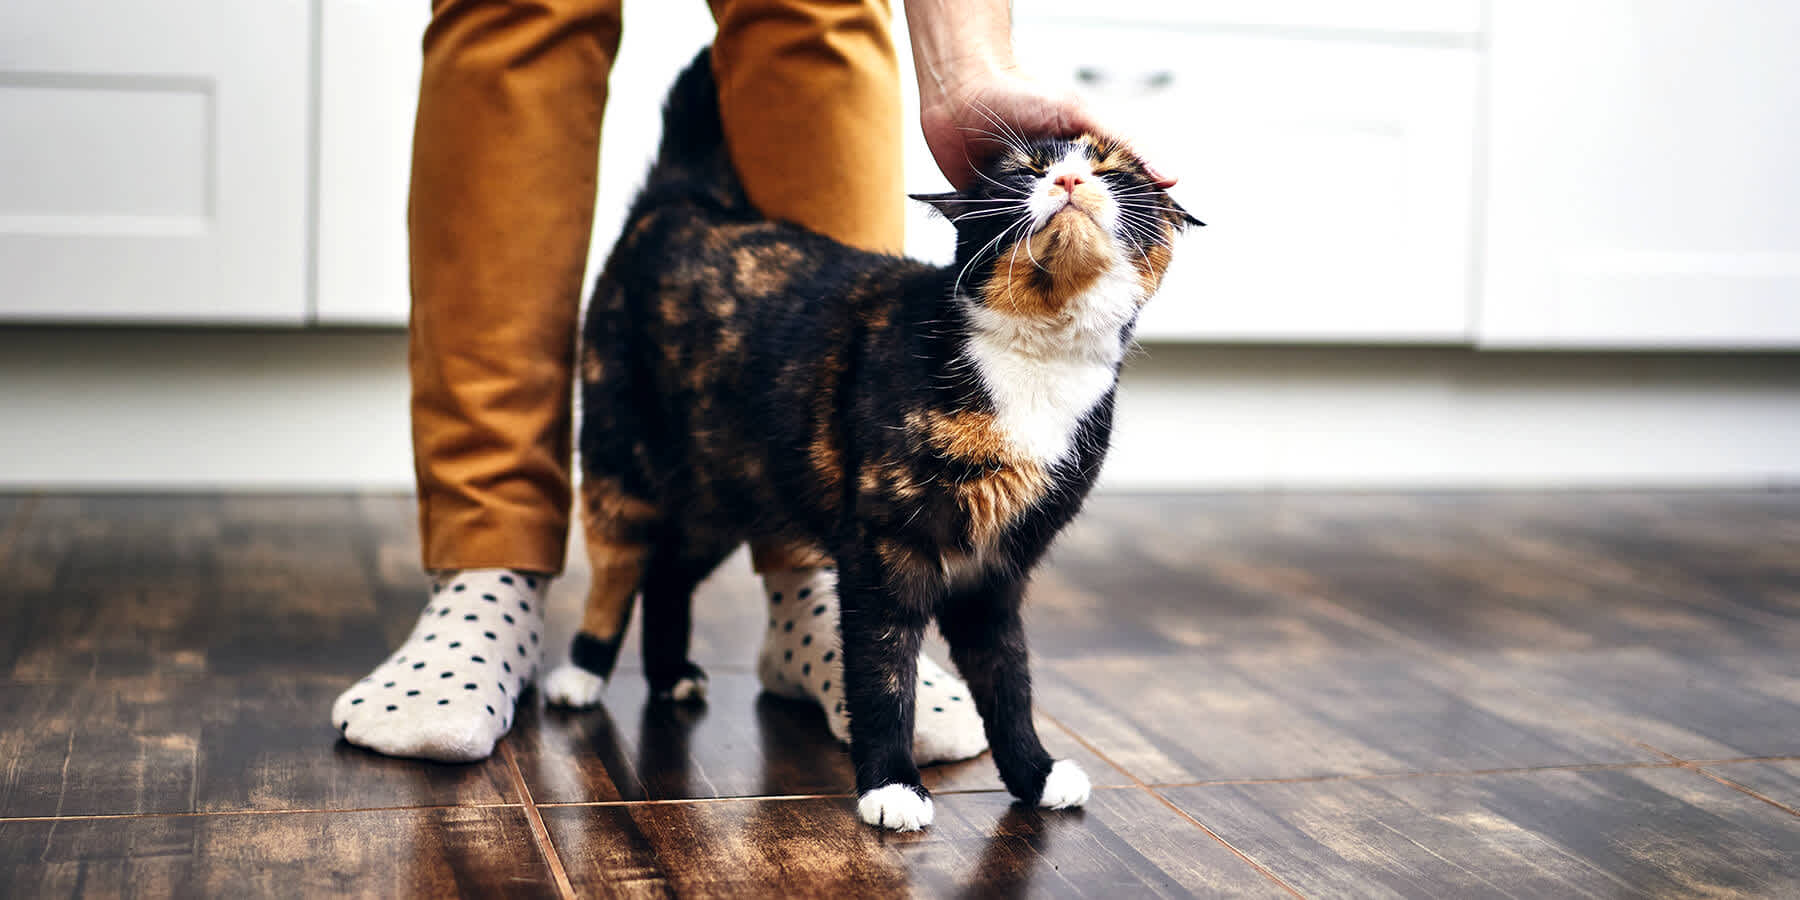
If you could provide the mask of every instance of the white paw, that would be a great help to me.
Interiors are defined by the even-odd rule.
[[[863,794],[858,800],[858,811],[861,818],[867,824],[898,831],[915,831],[933,823],[933,809],[930,797],[921,795],[915,788],[901,784],[890,784]]]
[[[1083,806],[1089,798],[1091,788],[1089,779],[1076,763],[1070,760],[1059,760],[1054,763],[1045,781],[1039,802],[1042,808],[1057,809]]]
[[[678,680],[671,688],[669,692],[670,699],[678,702],[697,701],[705,699],[707,691],[707,681],[704,676],[698,677],[689,676]]]
[[[575,665],[563,664],[551,671],[543,681],[542,688],[545,697],[550,704],[574,708],[586,708],[600,704],[606,684],[605,680]]]

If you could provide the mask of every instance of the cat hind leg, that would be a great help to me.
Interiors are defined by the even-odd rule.
[[[551,671],[541,685],[548,703],[579,709],[597,705],[612,673],[650,553],[650,536],[659,518],[654,505],[623,490],[617,479],[588,475],[581,490],[582,519],[592,575],[581,625],[571,644],[569,660]]]
[[[727,540],[710,540],[689,535],[669,535],[659,540],[644,569],[642,654],[652,699],[680,702],[704,701],[707,687],[706,673],[688,657],[692,628],[692,602],[694,590],[735,548]]]

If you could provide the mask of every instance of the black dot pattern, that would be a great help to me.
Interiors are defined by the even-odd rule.
[[[842,740],[847,733],[847,707],[840,684],[842,659],[837,632],[837,605],[828,581],[781,582],[779,574],[767,576],[773,589],[778,583],[782,590],[765,590],[770,603],[762,671],[769,684],[788,694],[796,686],[819,701],[831,720],[833,732]],[[964,699],[960,680],[943,674],[938,665],[922,657],[917,701],[920,716],[916,727],[945,737],[938,745],[966,747],[971,740],[979,741],[980,722]],[[806,602],[785,604],[789,609],[785,615],[777,611],[791,598]],[[971,727],[978,733],[972,738],[968,735]]]
[[[380,749],[380,734],[384,729],[417,727],[412,714],[451,723],[470,715],[494,724],[481,726],[497,736],[511,725],[514,701],[536,674],[535,648],[540,644],[539,579],[516,571],[478,570],[436,580],[430,587],[431,598],[420,617],[435,624],[432,631],[417,635],[375,673],[360,680],[340,698],[335,724],[354,742]],[[523,677],[515,674],[512,662],[494,658],[492,651],[471,654],[464,645],[477,640],[512,640]],[[497,664],[502,671],[490,673],[492,687],[485,687],[479,675]],[[357,725],[358,716],[389,716]],[[503,605],[502,609],[482,613],[486,604]]]

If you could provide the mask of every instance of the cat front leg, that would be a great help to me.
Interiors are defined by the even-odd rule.
[[[1090,781],[1077,764],[1069,760],[1054,760],[1041,744],[1033,719],[1028,654],[1020,609],[1025,584],[1022,578],[992,573],[979,583],[950,593],[939,612],[939,627],[950,647],[953,660],[967,684],[986,729],[993,756],[1004,786],[1021,801],[1049,809],[1083,806],[1090,796]]]
[[[916,830],[933,823],[931,798],[923,786],[912,752],[918,653],[934,600],[902,587],[909,579],[872,547],[860,553],[839,553],[840,632],[843,650],[845,699],[849,709],[852,759],[855,766],[859,816],[870,825],[900,831]]]

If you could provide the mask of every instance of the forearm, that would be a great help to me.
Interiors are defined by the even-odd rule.
[[[1015,63],[1012,46],[1010,0],[905,0],[906,14],[921,98],[924,105],[953,96],[967,82],[993,72],[1012,69]]]

